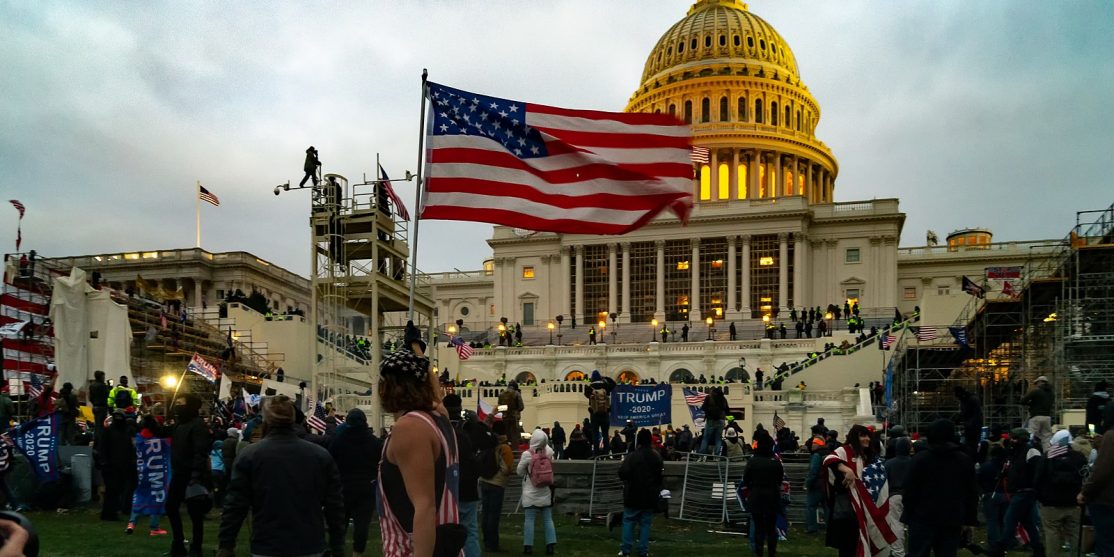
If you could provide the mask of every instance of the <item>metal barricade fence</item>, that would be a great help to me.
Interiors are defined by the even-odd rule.
[[[623,486],[618,474],[622,455],[612,456],[600,456],[593,459],[593,468],[589,496],[588,517],[623,511]]]
[[[726,515],[728,505],[736,505],[734,485],[729,483],[731,462],[725,457],[704,455],[693,453],[684,453],[685,470],[677,519],[710,523],[722,523]],[[676,494],[672,504],[676,504]],[[740,472],[743,467],[739,462]]]

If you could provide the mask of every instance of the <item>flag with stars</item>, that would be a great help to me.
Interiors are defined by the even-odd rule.
[[[854,485],[847,491],[855,517],[859,525],[857,536],[858,541],[855,554],[859,557],[875,556],[888,553],[889,547],[897,538],[888,523],[887,516],[889,511],[888,486],[884,468],[877,470],[875,466],[882,467],[881,460],[865,465],[860,457],[856,456],[847,444],[839,447],[823,459],[823,466],[829,487],[834,487],[836,483],[842,481],[841,475],[837,470],[837,464],[843,464],[849,468],[855,479]],[[875,491],[871,491],[873,483]]]
[[[876,505],[880,505],[884,501],[888,500],[888,477],[882,459],[878,459],[866,466],[863,471],[862,480],[871,496],[874,500]]]
[[[454,346],[458,355],[459,360],[463,361],[469,359],[475,350],[470,346],[459,336],[453,336],[450,342],[452,346]]]
[[[428,83],[431,117],[428,131],[427,181],[419,218],[486,222],[537,231],[588,234],[623,234],[643,226],[667,208],[684,221],[692,208],[691,128],[671,115],[571,110],[475,94],[434,83]]]

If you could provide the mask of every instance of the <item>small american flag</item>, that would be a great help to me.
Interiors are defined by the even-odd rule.
[[[773,421],[773,425],[776,431],[780,431],[782,429],[786,426],[786,422],[775,412]]]
[[[464,342],[462,338],[458,336],[453,336],[450,342],[456,349],[459,359],[462,361],[469,359],[475,350],[465,342]]]
[[[891,333],[882,336],[880,340],[882,349],[887,350],[893,347],[897,340],[897,336]]]
[[[37,374],[31,374],[31,379],[26,391],[31,398],[38,398],[43,394],[44,390],[42,381]]]
[[[692,148],[691,161],[695,164],[710,164],[710,153],[709,149],[703,147],[693,146]]]
[[[317,401],[311,400],[311,407],[313,410],[311,414],[306,417],[306,425],[320,433],[324,433],[326,429],[326,422],[325,424],[326,413],[324,407]]]
[[[19,218],[22,219],[25,213],[25,207],[20,201],[12,199],[14,200],[10,200],[10,203],[16,208],[19,213]]]
[[[217,196],[209,191],[204,187],[199,184],[199,200],[207,202],[215,206],[219,206],[220,202]]]
[[[917,330],[916,336],[919,342],[926,342],[934,340],[937,338],[937,331],[935,327],[926,327],[922,326]]]
[[[709,394],[706,393],[694,391],[687,388],[684,391],[684,397],[687,404],[693,406],[700,406]]]
[[[403,202],[392,187],[390,180],[385,170],[381,165],[377,168],[381,176],[381,180],[377,186],[382,187],[395,208],[395,212],[404,220],[409,220],[410,216]]]

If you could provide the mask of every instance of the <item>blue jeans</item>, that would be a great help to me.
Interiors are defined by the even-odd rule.
[[[715,442],[713,455],[719,455],[721,450],[722,442],[722,436],[725,426],[725,420],[721,419],[717,420],[709,420],[706,422],[700,447],[698,452],[702,454],[707,454],[707,450],[710,438],[714,438]]]
[[[544,529],[546,545],[555,544],[557,540],[556,537],[556,532],[552,517],[552,506],[547,507],[528,507],[524,508],[525,520],[523,530],[524,546],[534,546],[534,536],[535,518],[540,512]]]
[[[160,515],[156,514],[150,516],[150,521],[149,525],[151,530],[155,530],[159,528],[160,520]],[[128,522],[134,524],[140,516],[133,506],[133,510],[132,511]]]
[[[648,555],[648,548],[650,531],[653,515],[653,510],[641,509],[625,508],[623,512],[623,526],[621,548],[622,554],[630,554],[632,549],[635,523],[639,524],[639,539],[637,551],[638,555]]]
[[[1098,555],[1114,555],[1114,505],[1104,504],[1089,504],[1087,508],[1094,524],[1095,538],[1094,554]]]
[[[480,501],[469,501],[467,502],[459,502],[459,512],[460,522],[467,530],[467,538],[463,550],[465,557],[481,557],[478,528],[478,517]]]
[[[990,543],[993,543],[1000,538],[1006,510],[1008,506],[1004,496],[1000,494],[984,494],[982,502],[983,510],[986,527],[987,538]]]
[[[500,548],[499,531],[505,488],[480,481],[480,486],[482,505],[482,530],[485,549],[492,550]]]
[[[991,553],[1008,549],[1014,540],[1016,530],[1018,525],[1022,526],[1030,538],[1029,543],[1035,557],[1045,557],[1045,550],[1041,538],[1038,515],[1036,511],[1036,496],[1034,490],[1023,490],[1014,494],[1005,512],[1002,528],[999,538],[990,542]]]
[[[817,512],[824,498],[824,492],[819,489],[808,489],[806,497],[806,506],[805,529],[806,533],[816,533],[819,529],[819,523],[817,519]]]

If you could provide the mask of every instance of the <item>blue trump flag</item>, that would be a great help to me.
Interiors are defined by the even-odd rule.
[[[57,481],[60,476],[58,461],[58,449],[59,415],[55,412],[47,416],[23,423],[13,430],[10,435],[15,445],[28,459],[37,477],[43,482],[50,482]]]
[[[611,393],[611,400],[610,421],[613,427],[625,424],[627,420],[632,420],[635,425],[641,427],[654,426],[671,422],[671,398],[672,390],[670,384],[659,384],[640,386],[617,385]]]
[[[142,433],[135,436],[138,479],[133,498],[133,510],[137,515],[159,516],[164,513],[168,487],[171,476],[169,439],[154,437],[145,437]]]

